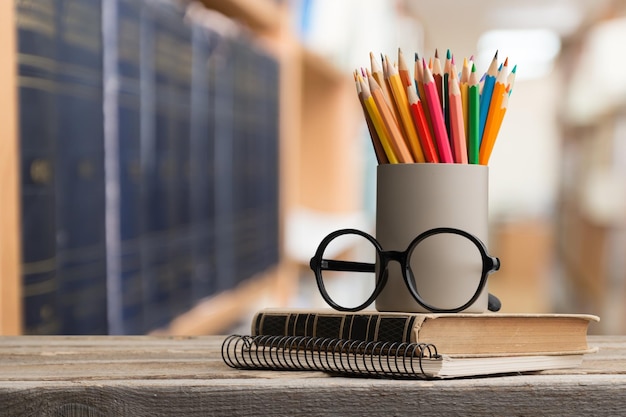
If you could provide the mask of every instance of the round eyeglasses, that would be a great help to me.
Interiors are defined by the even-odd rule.
[[[500,259],[489,255],[483,242],[475,236],[461,229],[442,227],[425,231],[412,240],[405,251],[384,251],[378,241],[366,232],[354,229],[343,229],[332,232],[322,240],[315,254],[310,261],[310,267],[315,275],[319,291],[326,302],[333,308],[340,311],[359,311],[372,304],[381,293],[388,282],[388,268],[391,261],[397,261],[400,265],[404,282],[410,294],[420,306],[431,312],[452,313],[463,311],[477,301],[485,287],[489,274],[500,269]],[[464,277],[470,275],[462,285],[469,288],[472,295],[458,305],[443,305],[429,294],[429,290],[422,279],[416,280],[414,272],[428,264],[428,268],[437,268],[440,275],[455,277],[462,271]],[[469,252],[473,262],[468,262],[467,258],[453,256],[445,257],[445,253],[451,253],[458,247],[463,247],[463,252]],[[499,311],[500,301],[489,293],[488,306],[489,311]],[[432,262],[431,255],[434,247],[444,253],[443,261]]]

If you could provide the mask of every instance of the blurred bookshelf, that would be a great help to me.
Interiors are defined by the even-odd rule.
[[[621,2],[611,2],[612,6],[600,20],[591,22],[581,31],[564,42],[560,70],[563,75],[563,106],[559,115],[562,136],[561,145],[560,185],[556,215],[555,237],[557,254],[562,265],[562,281],[568,292],[564,306],[600,316],[599,331],[605,334],[623,334],[626,330],[626,311],[623,306],[626,295],[626,101],[626,84],[620,72],[625,64],[622,58],[612,59],[617,40],[626,37],[626,9]]]
[[[299,261],[285,253],[286,218],[307,205],[330,215],[359,210],[358,173],[348,162],[327,161],[345,154],[360,124],[351,81],[326,60],[303,46],[291,28],[288,4],[267,0],[203,0],[198,3],[170,0],[4,1],[0,7],[0,46],[6,59],[0,73],[0,105],[8,122],[1,125],[0,153],[2,204],[0,219],[0,334],[208,334],[226,331],[262,299],[275,306],[286,305],[297,290]]]

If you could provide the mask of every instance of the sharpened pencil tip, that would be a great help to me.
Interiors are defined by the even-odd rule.
[[[504,62],[504,66],[507,67],[508,65],[508,57],[506,57]]]
[[[513,68],[511,72],[514,73],[516,73],[517,63]]]
[[[447,49],[446,58],[447,59],[451,59],[451,54],[450,49]]]
[[[416,51],[414,55],[415,61],[419,61],[419,57],[417,52]]]
[[[495,54],[493,59],[496,60],[497,60],[498,54],[498,50],[496,50]]]
[[[439,58],[438,51],[437,47],[435,50],[435,56],[434,54],[435,58]]]
[[[472,72],[476,72],[476,67],[474,63],[472,63],[472,67],[471,70]]]

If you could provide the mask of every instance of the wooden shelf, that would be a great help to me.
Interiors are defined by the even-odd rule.
[[[277,32],[281,26],[281,9],[277,4],[271,1],[263,0],[200,0],[208,8],[219,12],[227,16],[243,23],[259,34]]]

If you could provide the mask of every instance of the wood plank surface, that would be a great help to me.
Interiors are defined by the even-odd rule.
[[[457,415],[623,415],[626,410],[626,336],[588,338],[590,345],[600,347],[598,352],[586,356],[581,368],[523,375],[428,381],[412,381],[335,377],[319,372],[240,371],[227,367],[220,358],[221,336],[175,337],[127,336],[66,337],[59,336],[0,337],[0,416],[245,416],[414,415],[442,416]]]

